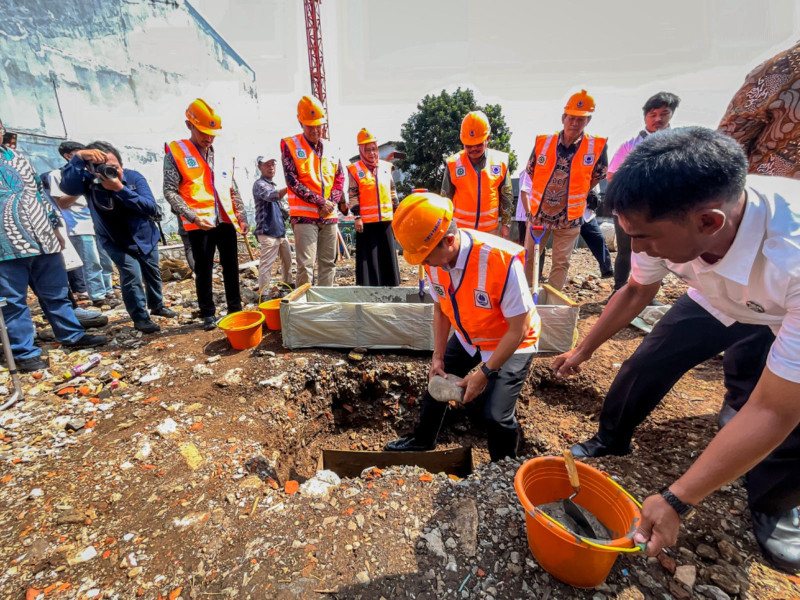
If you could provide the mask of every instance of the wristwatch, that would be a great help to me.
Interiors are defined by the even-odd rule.
[[[661,495],[666,501],[676,512],[682,520],[690,519],[695,515],[696,509],[694,506],[684,503],[667,488],[665,488],[660,493]]]
[[[480,369],[488,380],[496,379],[499,375],[499,369],[491,369],[487,367],[485,363],[481,363]]]

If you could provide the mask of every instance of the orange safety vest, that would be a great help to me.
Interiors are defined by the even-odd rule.
[[[338,162],[331,158],[321,157],[313,150],[302,133],[295,136],[289,137],[282,140],[289,149],[297,170],[299,182],[315,193],[328,200],[330,197],[336,173]],[[330,215],[321,215],[319,206],[299,198],[292,189],[288,187],[287,198],[290,210],[290,216],[305,217],[316,219],[336,219],[336,209]]]
[[[486,232],[494,232],[499,224],[499,192],[508,171],[508,154],[487,148],[485,166],[479,175],[476,171],[464,150],[450,157],[446,161],[451,183],[455,189],[453,200],[454,208],[454,218],[458,227],[471,228]]]
[[[234,225],[237,231],[241,231],[234,209],[231,191],[233,182],[231,173],[215,169],[213,173],[208,164],[190,140],[177,140],[165,145],[165,152],[171,155],[181,175],[178,191],[191,210],[200,217],[215,222],[228,222]],[[198,226],[181,217],[185,231],[198,230]],[[222,207],[224,213],[218,214],[218,204]]]
[[[580,218],[583,214],[586,206],[586,201],[590,188],[594,167],[606,144],[607,139],[584,134],[578,149],[575,154],[569,169],[568,178],[567,217],[570,221]],[[536,215],[542,200],[544,192],[556,167],[557,155],[558,133],[547,136],[543,135],[537,136],[535,146],[536,163],[533,175],[530,201],[531,213]]]
[[[360,159],[357,163],[348,164],[347,168],[353,179],[358,182],[359,190],[358,200],[359,204],[359,213],[364,223],[370,223],[382,221],[391,221],[393,217],[393,209],[391,193],[392,164],[379,159],[377,171],[377,178],[364,164]]]
[[[471,239],[472,243],[460,283],[457,288],[453,288],[449,272],[437,267],[425,267],[432,286],[432,292],[438,296],[441,309],[449,319],[453,327],[459,331],[466,342],[483,350],[494,350],[508,329],[508,325],[500,307],[513,259],[520,259],[524,265],[525,251],[521,246],[493,235],[473,230],[463,229],[464,233]],[[530,347],[538,341],[541,327],[540,318],[535,308],[529,329],[519,349]]]

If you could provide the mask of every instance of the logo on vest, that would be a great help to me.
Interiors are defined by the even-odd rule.
[[[360,178],[364,178],[365,176],[365,172],[363,170],[359,170],[358,173],[358,177]]]
[[[747,301],[746,306],[751,310],[755,312],[760,314],[765,312],[765,311],[764,307],[757,303],[752,301]]]
[[[296,157],[300,159],[305,159],[308,157],[306,151],[301,148],[296,150]]]
[[[481,290],[474,290],[475,306],[479,308],[491,309],[492,308],[489,296],[485,291]]]
[[[456,177],[462,177],[466,175],[466,171],[465,167],[461,166],[458,166],[455,171]]]
[[[546,157],[543,153],[541,156],[540,154],[537,160],[537,164],[543,165],[544,164],[546,160]]]
[[[583,165],[586,166],[590,166],[594,164],[595,155],[593,154],[586,154],[583,158]]]
[[[439,297],[444,297],[445,295],[445,291],[443,286],[439,284],[435,284],[432,286],[434,290]]]
[[[499,176],[501,173],[501,169],[500,165],[492,165],[491,168],[491,174],[494,176]]]
[[[185,159],[186,166],[189,168],[195,168],[199,167],[199,163],[198,162],[195,158],[191,156],[187,156]]]

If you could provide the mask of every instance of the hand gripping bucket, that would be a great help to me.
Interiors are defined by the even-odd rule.
[[[259,311],[240,311],[228,315],[220,320],[218,324],[219,328],[225,332],[231,345],[234,349],[241,350],[252,348],[256,346],[261,342],[262,336],[262,326],[265,316]]]
[[[537,562],[554,577],[574,587],[591,588],[598,586],[606,579],[619,553],[641,551],[642,547],[634,545],[633,536],[641,518],[640,505],[605,473],[583,463],[576,462],[582,488],[575,501],[596,516],[611,533],[612,541],[601,542],[576,536],[536,507],[569,497],[572,492],[563,457],[538,457],[527,461],[517,471],[514,482],[517,495],[526,512],[527,537],[530,549]]]

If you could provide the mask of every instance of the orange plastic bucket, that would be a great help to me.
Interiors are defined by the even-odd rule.
[[[276,298],[259,304],[259,308],[261,312],[264,315],[268,329],[281,331],[280,306],[281,298]]]
[[[563,457],[539,457],[526,461],[517,471],[514,482],[517,495],[526,512],[527,537],[530,549],[537,562],[554,577],[574,587],[593,588],[605,581],[618,555],[615,551],[592,547],[548,519],[535,507],[568,498],[572,493]],[[627,549],[634,548],[633,536],[642,514],[633,499],[611,480],[609,475],[583,463],[576,462],[582,489],[574,501],[594,514],[611,533],[612,541],[602,543],[606,546]]]
[[[264,321],[264,315],[258,311],[240,311],[228,315],[219,321],[218,326],[224,330],[231,345],[234,349],[241,350],[252,348],[256,346],[261,342],[262,336],[262,325]]]

